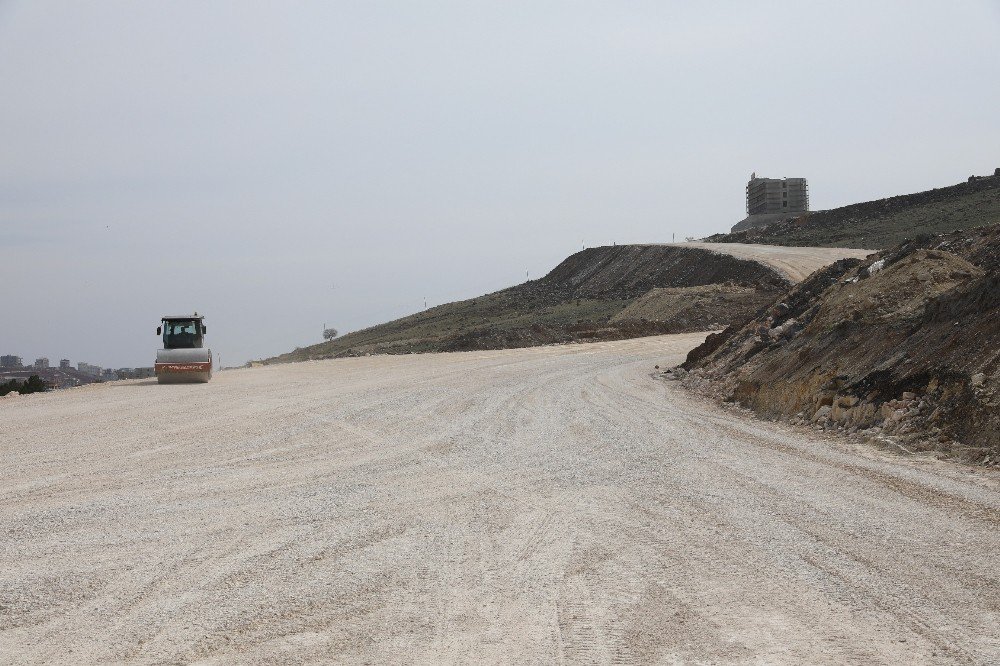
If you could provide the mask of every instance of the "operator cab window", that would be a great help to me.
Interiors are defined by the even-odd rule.
[[[170,321],[164,322],[164,330],[163,334],[164,348],[200,348],[202,345],[201,335],[198,329],[198,321]]]

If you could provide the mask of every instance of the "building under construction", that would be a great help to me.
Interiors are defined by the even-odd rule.
[[[807,212],[809,208],[808,186],[806,178],[784,178],[780,179],[764,178],[752,174],[751,178],[746,187],[746,207],[748,215],[795,213]]]

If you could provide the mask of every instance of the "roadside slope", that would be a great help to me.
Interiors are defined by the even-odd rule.
[[[768,249],[756,246],[701,244],[651,244],[590,248],[571,255],[543,278],[479,297],[440,306],[267,360],[271,363],[368,354],[513,348],[563,342],[622,339],[662,333],[702,330],[746,319],[793,283],[819,266],[845,256],[857,256],[858,250],[803,250],[791,254],[787,248]],[[648,301],[641,317],[625,318],[620,316],[631,304],[654,289],[680,289],[697,288],[718,284],[726,298],[701,300],[699,318],[673,317],[674,308],[669,303],[658,309]]]
[[[970,181],[918,193],[897,196],[809,213],[794,219],[744,231],[711,236],[705,240],[715,242],[765,244],[791,246],[821,246],[884,249],[921,235],[950,233],[957,230],[978,228],[1000,222],[1000,168],[994,176],[975,177]]]
[[[1000,462],[1000,226],[918,239],[862,261],[849,259],[833,264],[790,290],[772,308],[741,327],[735,326],[711,337],[690,355],[683,370],[693,371],[689,383],[703,386],[768,416],[783,416],[819,427],[878,436],[889,433],[909,448],[929,449],[983,463]]]

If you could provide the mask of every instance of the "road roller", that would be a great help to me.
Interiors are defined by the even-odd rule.
[[[157,351],[154,369],[159,383],[205,383],[211,379],[213,361],[210,349],[205,346],[205,337],[207,330],[203,317],[196,312],[192,315],[167,316],[161,317],[161,324],[156,330],[157,336],[162,336],[163,348]]]

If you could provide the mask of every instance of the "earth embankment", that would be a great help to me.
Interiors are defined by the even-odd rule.
[[[1000,461],[1000,227],[994,226],[975,231],[918,239],[862,260],[842,260],[808,278],[747,324],[713,335],[690,355],[682,370],[693,372],[688,381],[770,416],[781,416],[818,427],[877,437],[888,435],[908,449],[928,450],[988,464]]]
[[[425,311],[273,358],[266,362],[283,362],[371,354],[513,348],[555,343],[621,339],[664,333],[703,330],[741,321],[817,267],[863,251],[821,248],[816,251],[754,246],[699,244],[671,244],[663,245],[631,245],[590,248],[571,255],[542,278],[487,295],[434,307]],[[696,289],[690,295],[704,306],[699,316],[674,316],[676,308],[669,304],[660,309],[645,307],[643,316],[622,317],[636,300],[656,289]],[[697,289],[713,285],[726,296],[722,300],[702,299]]]

